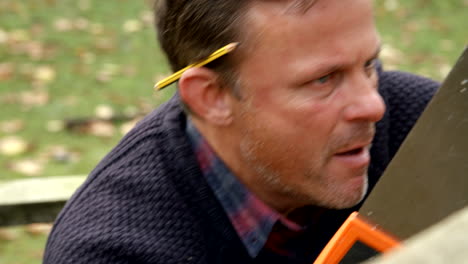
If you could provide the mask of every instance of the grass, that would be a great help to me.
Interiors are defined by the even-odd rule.
[[[97,136],[88,130],[72,131],[64,129],[51,129],[51,121],[95,117],[97,108],[103,105],[117,113],[146,112],[160,104],[172,94],[172,89],[161,94],[152,92],[152,85],[157,78],[169,72],[165,61],[157,46],[152,26],[149,4],[144,1],[123,0],[111,1],[85,0],[30,0],[26,1],[2,0],[0,4],[0,66],[0,105],[0,139],[15,135],[27,144],[26,151],[10,156],[0,155],[1,181],[26,177],[87,174],[118,141],[124,135],[118,131],[122,122],[112,123],[114,131],[106,136]],[[376,17],[385,47],[382,55],[387,68],[397,68],[442,80],[468,41],[466,33],[466,12],[468,2],[463,0],[451,1],[412,0],[408,1],[384,0],[376,2]],[[10,240],[0,237],[0,264],[25,264],[40,263],[46,235],[32,235],[23,228],[6,229],[15,238]],[[25,160],[33,161],[39,168],[28,173],[15,169],[15,165]],[[1,129],[2,124],[12,120],[20,121],[22,126],[9,132]],[[59,148],[72,158],[57,158],[53,151]]]
[[[24,40],[16,41],[21,45],[30,45],[36,41],[52,54],[38,59],[32,58],[27,51],[18,50],[16,43],[0,49],[0,62],[13,64],[14,72],[11,78],[0,82],[0,98],[28,92],[34,95],[46,94],[49,98],[45,103],[37,105],[28,102],[18,103],[21,99],[4,102],[0,120],[10,120],[15,119],[25,121],[25,128],[14,133],[27,141],[30,151],[15,157],[0,157],[0,164],[3,165],[27,158],[37,160],[53,145],[64,146],[71,151],[80,155],[78,162],[64,163],[47,160],[40,175],[55,175],[88,173],[110,148],[121,138],[122,134],[118,133],[108,137],[97,137],[84,133],[71,133],[65,130],[55,133],[47,132],[47,125],[50,120],[62,120],[92,117],[97,106],[104,105],[111,107],[119,114],[131,108],[135,111],[144,111],[157,105],[166,98],[170,92],[161,95],[152,92],[152,86],[157,75],[167,71],[166,64],[156,44],[151,22],[144,22],[145,17],[152,16],[144,2],[125,0],[109,3],[98,1],[1,1],[0,6],[0,28],[14,36]],[[34,79],[34,75],[40,66],[50,67],[55,73],[53,80],[41,83]],[[10,170],[0,176],[4,179],[23,177],[21,173]],[[141,25],[133,32],[126,32],[123,28],[125,23]],[[61,19],[63,24],[71,23],[72,29],[55,29]],[[0,137],[9,133],[2,133]]]
[[[441,81],[447,75],[448,71],[461,53],[463,49],[468,43],[468,37],[466,33],[466,18],[468,7],[468,1],[463,0],[445,1],[414,0],[408,1],[386,0],[377,2],[376,13],[379,31],[381,32],[384,43],[389,44],[398,50],[400,50],[402,54],[396,58],[390,59],[390,64],[396,68],[423,75]],[[395,6],[395,10],[389,11],[391,6]]]
[[[44,245],[45,245],[47,236],[44,234],[32,234],[26,231],[26,229],[21,227],[17,227],[13,228],[9,228],[8,232],[11,237],[10,240],[0,240],[0,264],[27,264],[40,263],[43,255]]]

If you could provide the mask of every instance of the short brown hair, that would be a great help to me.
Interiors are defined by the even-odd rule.
[[[218,49],[232,42],[240,42],[242,37],[240,31],[242,20],[242,15],[249,0],[156,0],[155,5],[155,19],[159,42],[168,59],[173,72],[205,58]],[[234,73],[235,69],[233,59],[223,58],[214,62],[209,65],[212,69],[219,73],[223,81],[227,84],[231,86],[235,85]]]
[[[155,0],[155,22],[158,34],[158,40],[169,61],[172,70],[176,71],[192,63],[202,60],[218,49],[232,42],[241,42],[233,55],[226,56],[207,65],[219,74],[222,84],[230,87],[235,95],[240,97],[239,84],[236,72],[236,67],[249,48],[250,43],[246,43],[248,38],[245,28],[245,20],[243,16],[248,12],[249,3],[254,1],[275,2],[284,2],[290,4],[286,11],[292,9],[304,12],[310,8],[317,0]]]

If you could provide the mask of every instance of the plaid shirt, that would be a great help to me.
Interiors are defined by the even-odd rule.
[[[211,188],[227,214],[233,226],[248,252],[251,257],[255,258],[263,248],[264,248],[275,254],[292,257],[295,254],[293,249],[288,249],[287,240],[302,232],[304,228],[286,218],[268,206],[260,200],[239,181],[216,154],[207,142],[190,121],[188,121],[186,131],[191,143],[202,172]]]

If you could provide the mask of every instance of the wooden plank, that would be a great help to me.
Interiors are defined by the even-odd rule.
[[[459,264],[463,264],[467,263],[468,257],[468,250],[466,250],[468,242],[468,207],[465,208],[453,214],[437,224],[427,229],[415,236],[405,241],[404,245],[393,252],[387,253],[383,256],[365,263],[368,264],[398,264],[402,263],[421,264],[438,264],[442,263]]]
[[[77,188],[85,181],[87,175],[79,175],[77,176],[67,176],[27,179],[9,181],[0,183],[0,226],[20,225],[41,222],[53,222],[58,213]]]

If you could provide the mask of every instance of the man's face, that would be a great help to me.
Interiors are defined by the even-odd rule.
[[[374,124],[382,118],[386,106],[377,91],[377,78],[374,65],[379,48],[379,39],[374,25],[370,0],[320,0],[305,13],[286,10],[282,4],[268,1],[254,1],[248,15],[249,34],[256,37],[249,42],[254,47],[241,64],[239,71],[242,99],[236,102],[234,108],[234,126],[239,136],[240,146],[238,151],[243,173],[252,174],[249,186],[262,197],[290,200],[302,205],[311,204],[334,208],[344,208],[353,206],[361,200],[367,189],[367,170],[369,163],[369,148],[374,135]]]

